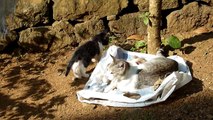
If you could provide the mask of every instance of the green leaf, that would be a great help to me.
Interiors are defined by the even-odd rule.
[[[149,18],[148,17],[144,17],[143,20],[144,24],[147,25],[149,24]]]
[[[136,51],[136,49],[137,48],[133,47],[129,50],[134,51]]]
[[[139,17],[143,19],[144,24],[147,25],[149,24],[149,17],[150,13],[149,12],[146,12],[142,13]]]
[[[109,39],[109,43],[112,43],[113,40],[116,39],[116,36],[110,36]]]
[[[165,46],[168,45],[167,40],[168,39],[162,39],[161,42],[161,44]]]
[[[144,14],[147,18],[150,14],[149,12],[145,12]]]
[[[141,47],[145,47],[146,45],[147,44],[143,41],[136,41],[135,44],[135,48],[138,49]]]
[[[168,45],[175,49],[177,49],[181,47],[181,42],[177,37],[172,35],[173,36],[170,36],[167,40]]]
[[[140,52],[142,53],[146,53],[146,49],[141,49]]]

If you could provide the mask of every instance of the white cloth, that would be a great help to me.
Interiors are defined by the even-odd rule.
[[[153,55],[134,52],[126,51],[119,47],[115,46],[111,46],[103,55],[101,59],[92,73],[90,77],[83,90],[78,91],[77,94],[78,100],[81,102],[89,103],[94,104],[100,104],[105,106],[124,107],[141,107],[150,105],[156,103],[162,102],[166,100],[175,90],[183,86],[192,80],[192,77],[190,71],[183,58],[182,58],[178,56],[171,56],[167,58],[169,58],[177,61],[178,63],[179,70],[178,72],[174,72],[165,78],[160,86],[154,92],[153,86],[147,87],[149,88],[140,89],[136,92],[142,96],[138,99],[135,99],[124,96],[124,92],[120,91],[116,89],[107,93],[103,92],[105,87],[107,86],[106,82],[104,82],[104,74],[106,73],[106,69],[107,65],[113,60],[110,58],[110,54],[116,57],[116,58],[120,58],[128,60],[134,55],[149,60],[157,56]],[[127,91],[128,91],[128,86],[125,86]]]

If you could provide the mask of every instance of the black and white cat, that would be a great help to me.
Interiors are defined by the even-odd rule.
[[[104,31],[98,34],[92,38],[92,40],[87,41],[87,42],[78,48],[77,49],[74,53],[67,67],[67,69],[65,75],[66,76],[68,75],[71,69],[71,67],[75,78],[89,77],[89,74],[86,74],[86,69],[92,61],[93,62],[99,61],[101,54],[103,50],[103,45],[108,45],[109,39],[109,37],[108,30],[104,30]]]
[[[148,61],[143,60],[145,59],[135,58],[131,61],[127,61],[120,59],[118,59],[113,56],[110,57],[114,60],[107,66],[106,78],[107,76],[111,81],[109,85],[105,88],[104,92],[108,92],[112,90],[117,88],[124,92],[129,91],[136,91],[137,89],[141,89],[149,86],[153,86],[155,90],[161,83],[164,78],[171,73],[178,70],[178,63],[174,60],[164,57],[161,53],[160,55],[158,51],[158,57],[152,59]],[[129,88],[128,89],[124,87],[124,88],[118,86],[125,86],[125,84],[128,84]]]

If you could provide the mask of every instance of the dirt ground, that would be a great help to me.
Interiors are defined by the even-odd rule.
[[[68,48],[63,49],[54,53],[26,53],[22,55],[11,54],[13,55],[5,54],[0,54],[0,120],[10,119],[64,119],[83,119],[107,119],[111,120],[115,119],[128,120],[139,120],[137,119],[146,120],[165,119],[169,120],[174,119],[183,120],[187,120],[191,119],[196,120],[213,120],[213,33],[205,34],[199,35],[186,39],[182,41],[183,45],[182,50],[172,51],[185,59],[190,68],[193,75],[193,80],[189,83],[176,91],[164,102],[146,107],[140,108],[121,108],[107,107],[99,105],[86,104],[78,101],[76,95],[76,91],[81,90],[84,86],[87,80],[81,80],[74,82],[72,80],[72,73],[67,77],[65,77],[63,72],[69,59],[74,49]],[[89,68],[91,71],[94,65]]]

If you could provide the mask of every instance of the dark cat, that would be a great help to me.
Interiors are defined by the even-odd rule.
[[[87,75],[86,73],[86,69],[89,65],[92,62],[90,61],[94,62],[100,59],[101,53],[103,49],[103,45],[108,45],[109,39],[109,37],[108,30],[104,30],[104,31],[98,34],[91,39],[93,40],[88,41],[84,44],[78,48],[77,49],[74,53],[67,67],[67,69],[65,75],[66,77],[69,73],[71,68],[72,68],[74,75],[75,78],[89,77],[88,73]]]
[[[178,63],[174,60],[165,57],[158,52],[159,56],[155,58],[148,61],[144,61],[144,59],[134,58],[133,60],[129,61],[128,62],[124,60],[118,59],[112,56],[113,62],[108,65],[106,76],[110,76],[111,82],[105,89],[104,91],[107,92],[114,89],[118,87],[119,83],[120,85],[125,81],[129,81],[126,83],[131,84],[131,88],[128,89],[132,91],[143,88],[147,86],[154,86],[154,89],[156,89],[165,77],[169,74],[173,72],[178,70]],[[124,90],[126,90],[125,87]]]

